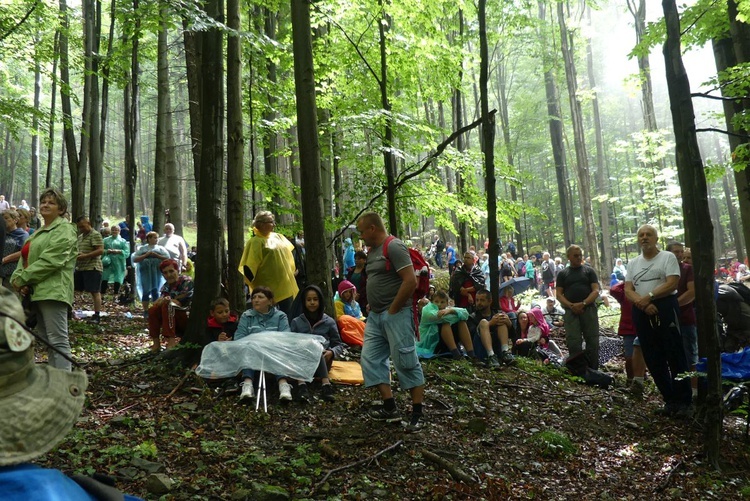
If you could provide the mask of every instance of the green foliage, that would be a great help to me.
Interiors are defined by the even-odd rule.
[[[530,443],[537,448],[538,451],[543,457],[553,459],[561,459],[576,453],[578,449],[573,443],[568,436],[562,433],[549,430],[547,431],[541,431],[534,434],[530,437]]]

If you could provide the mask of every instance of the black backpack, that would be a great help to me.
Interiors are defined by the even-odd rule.
[[[436,252],[443,252],[445,249],[445,243],[440,239],[438,239],[435,247]]]
[[[737,282],[733,282],[731,283],[725,284],[730,287],[736,291],[743,299],[745,303],[750,305],[750,288],[741,283]]]

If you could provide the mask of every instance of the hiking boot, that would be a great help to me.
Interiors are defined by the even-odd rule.
[[[292,401],[291,386],[290,384],[282,381],[279,385],[279,402],[288,402]]]
[[[252,400],[254,397],[254,390],[252,382],[248,381],[241,384],[242,389],[239,397],[240,401],[248,400]]]
[[[500,356],[500,360],[504,365],[509,366],[514,365],[516,364],[516,360],[514,355],[509,351],[503,351]]]
[[[739,408],[742,404],[744,399],[745,391],[743,387],[739,386],[735,386],[727,392],[723,399],[723,404],[725,412],[729,413]]]
[[[644,383],[641,381],[633,379],[629,388],[629,392],[632,398],[636,400],[642,400],[644,391]]]
[[[405,433],[417,433],[421,431],[424,427],[424,423],[422,419],[422,414],[415,414],[413,413],[409,422],[402,421],[402,425],[405,429]]]
[[[307,386],[307,384],[299,384],[297,387],[297,397],[300,402],[306,404],[311,402],[311,396]]]
[[[379,421],[387,422],[388,423],[397,422],[401,420],[400,416],[397,409],[390,411],[386,410],[384,406],[379,406],[377,407],[371,408],[368,412],[369,417],[374,420]]]
[[[95,315],[86,318],[85,321],[89,323],[98,324],[99,324],[101,320],[100,316],[95,314]]]
[[[485,362],[486,366],[492,369],[496,369],[501,367],[500,363],[497,356],[494,354],[489,356],[488,356]]]
[[[321,397],[323,401],[330,402],[335,402],[334,391],[334,387],[330,384],[324,384],[321,389]]]

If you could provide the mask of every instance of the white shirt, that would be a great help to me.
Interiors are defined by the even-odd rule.
[[[670,252],[660,250],[657,255],[650,259],[646,259],[642,254],[629,261],[627,269],[627,281],[632,282],[636,291],[640,296],[644,296],[659,286],[665,283],[668,276],[680,276],[680,267],[676,257]],[[677,293],[676,287],[672,294]]]
[[[163,236],[157,243],[166,249],[167,249],[172,259],[176,259],[184,263],[183,259],[186,259],[187,255],[186,243],[182,237],[173,233],[171,236]]]

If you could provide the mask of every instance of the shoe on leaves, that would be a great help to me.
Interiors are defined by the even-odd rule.
[[[311,396],[307,384],[299,384],[297,387],[297,396],[299,401],[306,404],[311,402]]]
[[[388,422],[388,423],[401,421],[401,418],[397,409],[390,411],[386,410],[384,406],[379,406],[369,410],[368,414],[373,420],[380,421]]]
[[[292,399],[291,389],[291,385],[288,383],[282,382],[284,383],[279,383],[279,395],[280,393],[279,400],[281,402],[290,402]]]
[[[490,368],[495,369],[500,368],[501,365],[498,359],[497,355],[492,355],[488,356],[485,363]]]
[[[321,389],[321,397],[323,401],[330,402],[335,402],[334,391],[334,387],[330,384],[324,384]]]
[[[504,351],[501,355],[500,360],[504,365],[509,366],[514,365],[516,364],[516,360],[514,355],[508,351]]]
[[[252,382],[242,382],[242,389],[240,395],[240,400],[250,400],[254,398],[254,390]]]

